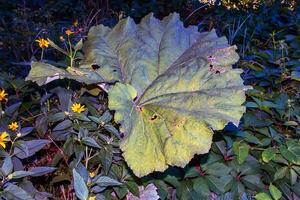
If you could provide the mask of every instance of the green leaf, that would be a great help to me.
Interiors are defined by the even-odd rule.
[[[245,187],[241,182],[237,181],[233,181],[233,183],[231,189],[235,198],[233,199],[241,199],[241,198],[245,191]]]
[[[128,66],[123,66],[123,84],[118,83],[109,90],[109,108],[116,111],[115,116],[115,121],[121,123],[120,131],[125,134],[125,138],[121,143],[121,148],[124,152],[124,158],[137,176],[142,176],[154,171],[163,171],[170,165],[183,167],[196,154],[207,153],[211,145],[212,133],[211,129],[220,130],[230,121],[237,124],[245,108],[241,105],[245,98],[239,71],[227,67],[225,72],[217,75],[210,70],[208,61],[196,58],[200,56],[210,56],[209,52],[197,52],[194,47],[184,41],[196,37],[198,33],[188,34],[187,31],[192,31],[181,26],[176,15],[165,18],[164,23],[168,24],[168,30],[162,27],[163,33],[157,33],[161,38],[150,38],[149,42],[153,47],[152,43],[158,39],[165,46],[169,47],[154,55],[147,46],[143,50],[143,56],[136,62],[149,63],[145,65],[137,65],[134,74]],[[207,48],[202,42],[211,38],[218,40],[226,46],[226,41],[216,37],[215,32],[202,34],[202,39],[198,38],[194,45],[200,48]],[[143,20],[141,26],[163,25],[150,16]],[[225,49],[224,54],[228,55],[228,65],[236,62],[234,49]],[[180,49],[172,39],[173,31],[183,31],[178,33],[183,42]],[[212,48],[216,48],[212,41]],[[172,54],[167,52],[172,50]],[[154,26],[151,30],[155,30]]]
[[[71,127],[72,125],[72,121],[68,119],[65,120],[57,124],[53,129],[53,131],[58,131],[65,130]]]
[[[62,121],[66,116],[64,112],[57,112],[59,113],[51,114],[49,115],[47,121],[50,123],[54,123],[60,121]]]
[[[264,193],[259,193],[255,195],[255,199],[258,200],[272,200],[272,199],[268,194]]]
[[[239,164],[240,164],[244,163],[248,156],[249,152],[249,145],[245,144],[246,143],[234,142],[233,145],[233,150],[237,157],[237,160]]]
[[[12,172],[13,170],[13,165],[11,157],[7,156],[4,160],[3,164],[1,168],[1,169],[5,176],[6,176]]]
[[[210,165],[208,165],[206,172],[207,174],[217,176],[224,176],[228,174],[228,173],[232,170],[224,164],[222,163],[214,163]]]
[[[267,149],[262,152],[262,157],[263,161],[267,163],[276,157],[276,149],[270,147],[270,148]]]
[[[85,114],[81,113],[72,113],[71,117],[74,119],[78,119],[79,120],[88,122],[91,121]]]
[[[271,183],[269,187],[269,190],[274,200],[279,200],[281,198],[282,194],[280,190],[279,190]]]
[[[138,196],[139,196],[139,189],[138,184],[134,181],[127,181],[125,184],[128,189],[126,190],[129,190],[133,195]]]
[[[57,168],[51,167],[35,167],[29,170],[29,172],[33,173],[30,175],[35,177],[37,176],[41,176],[52,172]]]
[[[198,194],[200,196],[204,199],[208,199],[209,197],[210,192],[207,180],[205,178],[201,177],[200,177],[196,179],[195,180],[193,186],[193,188]]]
[[[287,147],[283,145],[281,146],[280,147],[280,152],[284,158],[291,162],[295,164],[300,165],[300,143],[299,143],[295,141],[288,141],[287,143]]]
[[[9,184],[4,190],[2,194],[6,199],[11,200],[34,200],[34,198],[29,195],[26,191],[19,187],[15,185],[9,183]]]
[[[32,132],[34,128],[32,127],[23,127],[25,128],[21,128],[20,133],[21,133],[21,137],[23,137],[27,135]]]
[[[292,169],[290,169],[290,181],[291,185],[294,185],[297,181],[298,176],[296,172]]]
[[[119,131],[112,125],[110,124],[105,124],[104,127],[107,131],[113,134],[118,138],[121,138]]]
[[[31,156],[41,149],[46,145],[50,143],[52,141],[41,139],[37,140],[23,141],[22,144],[29,149],[27,153],[23,151],[23,150],[18,147],[15,147],[14,150],[14,155],[21,159],[23,159]]]
[[[29,176],[33,174],[33,172],[27,171],[17,171],[13,172],[13,173],[9,175],[10,179],[17,179]]]
[[[107,176],[100,176],[96,178],[93,182],[102,187],[113,186],[117,186],[123,184],[118,181]]]
[[[89,137],[85,137],[81,139],[82,142],[87,145],[93,147],[97,148],[101,148],[99,145],[93,138]]]
[[[76,196],[81,200],[87,200],[89,192],[85,182],[84,181],[84,180],[78,172],[74,169],[73,170],[73,182]]]
[[[279,179],[283,179],[281,178],[285,177],[288,172],[288,170],[289,168],[285,166],[286,167],[281,167],[281,168],[277,170],[274,176],[274,181],[278,180]]]
[[[223,180],[214,176],[206,176],[207,183],[209,186],[210,190],[218,194],[224,193],[225,192],[224,190],[227,183],[222,181]]]

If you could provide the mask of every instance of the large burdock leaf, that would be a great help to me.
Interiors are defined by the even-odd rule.
[[[116,80],[120,81],[109,89],[109,108],[115,111],[115,120],[121,124],[121,130],[124,134],[124,138],[121,142],[121,148],[126,161],[137,176],[143,176],[155,171],[164,171],[169,165],[184,167],[195,154],[207,153],[211,146],[213,130],[221,130],[229,121],[238,124],[245,108],[242,104],[245,99],[243,80],[239,77],[242,71],[230,67],[239,59],[234,46],[228,46],[226,38],[217,36],[215,32],[198,33],[196,27],[184,27],[177,14],[173,14],[160,21],[150,15],[146,16],[139,25],[132,25],[132,19],[122,20],[114,29],[109,30],[103,26],[98,26],[92,29],[85,47],[87,57],[85,63],[95,63],[102,67],[105,72],[111,70],[115,73],[108,72],[112,76],[106,76],[108,81]],[[133,32],[129,33],[128,27],[134,28]]]
[[[124,135],[120,145],[125,159],[135,174],[140,177],[155,171],[164,171],[169,165],[184,167],[195,154],[203,154],[208,152],[211,146],[213,131],[223,129],[228,122],[238,123],[246,108],[242,105],[245,100],[245,87],[240,76],[242,69],[232,69],[231,65],[239,59],[235,46],[229,46],[225,37],[218,37],[214,31],[199,33],[195,25],[185,28],[179,18],[179,14],[172,14],[160,21],[149,14],[137,26],[131,18],[123,19],[112,29],[101,25],[92,27],[83,48],[85,56],[79,68],[72,69],[68,68],[60,72],[52,72],[52,79],[59,74],[59,78],[65,77],[88,83],[110,82],[118,82],[109,89],[109,108],[115,111],[115,121],[121,124],[121,131]],[[46,83],[45,79],[31,78],[41,83]]]

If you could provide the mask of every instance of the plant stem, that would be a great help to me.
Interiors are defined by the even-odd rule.
[[[43,60],[44,50],[44,48],[42,48],[41,57],[41,62]]]

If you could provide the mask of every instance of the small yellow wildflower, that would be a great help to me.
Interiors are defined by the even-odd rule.
[[[8,125],[8,128],[13,131],[16,131],[19,127],[18,123],[16,122],[12,122],[12,123]]]
[[[89,175],[92,179],[93,178],[96,176],[96,172],[94,171],[90,172],[89,171]]]
[[[84,111],[85,110],[85,106],[80,104],[81,103],[74,103],[71,108],[73,112],[78,113],[80,113]]]
[[[90,200],[96,200],[96,196],[91,196],[87,199]]]
[[[9,137],[8,139],[9,135],[8,133],[4,131],[4,132],[1,133],[0,138],[0,145],[5,149],[6,148],[6,144],[5,143],[9,141]]]
[[[38,43],[41,49],[42,48],[48,48],[49,44],[49,41],[42,38],[39,39],[34,41],[38,42]]]
[[[8,95],[5,91],[6,90],[1,90],[0,88],[0,102],[3,101],[7,100],[6,99],[7,94]]]
[[[71,35],[75,33],[76,32],[74,32],[69,29],[65,31],[66,35],[70,36]]]

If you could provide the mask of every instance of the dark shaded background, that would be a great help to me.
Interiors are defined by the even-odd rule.
[[[137,20],[149,13],[153,12],[157,18],[161,18],[172,12],[179,12],[186,25],[193,24],[198,25],[200,30],[207,30],[215,27],[220,34],[228,34],[228,26],[234,21],[248,16],[250,17],[247,21],[247,26],[252,26],[247,29],[253,29],[253,34],[256,34],[264,40],[268,39],[271,30],[265,30],[271,27],[272,31],[277,31],[280,27],[280,23],[288,23],[288,18],[284,19],[283,11],[287,6],[282,4],[278,1],[274,1],[259,3],[254,3],[248,0],[238,1],[220,1],[221,6],[215,6],[202,3],[196,0],[108,0],[61,0],[57,1],[53,0],[18,0],[12,1],[0,0],[0,69],[13,74],[24,76],[28,73],[30,60],[34,60],[39,55],[40,51],[35,41],[38,38],[49,38],[58,43],[60,42],[59,37],[64,35],[64,31],[69,28],[73,28],[77,30],[75,41],[85,37],[90,26],[101,23],[112,27],[121,18],[130,16]],[[47,49],[46,54],[48,58],[57,59],[61,59],[53,49]],[[251,20],[252,15],[260,15],[260,21]],[[78,26],[74,28],[73,23],[78,20]],[[295,1],[290,1],[286,4],[291,4],[295,5]],[[241,30],[238,36],[243,34]],[[238,9],[227,9],[234,7]],[[253,9],[254,6],[259,8]]]

